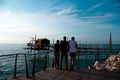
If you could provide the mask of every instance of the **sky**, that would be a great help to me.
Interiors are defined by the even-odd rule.
[[[39,38],[47,38],[51,40],[51,42],[52,42],[58,39],[60,40],[63,39],[63,36],[67,36],[68,41],[73,35],[77,41],[77,42],[82,43],[109,43],[109,39],[110,31],[112,34],[112,42],[116,44],[120,44],[120,35],[119,37],[120,29],[120,0],[0,0],[0,43],[26,43],[30,41],[35,35],[36,34],[38,39]]]

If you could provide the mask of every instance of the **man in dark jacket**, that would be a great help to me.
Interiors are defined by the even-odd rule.
[[[60,45],[61,47],[61,63],[60,68],[62,69],[63,58],[65,57],[66,69],[67,71],[68,69],[68,53],[69,45],[67,40],[66,42],[66,36],[63,37],[63,42],[62,40]]]

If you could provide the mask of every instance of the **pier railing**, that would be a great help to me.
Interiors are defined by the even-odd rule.
[[[26,53],[28,54],[22,53],[13,54],[7,55],[0,55],[0,80],[7,80],[7,78],[12,77],[16,78],[18,75],[26,75],[26,77],[33,76],[34,76],[36,72],[43,70],[47,70],[45,69],[51,65],[49,64],[53,62],[50,60],[49,59],[49,52],[47,51],[43,51],[41,52],[38,54],[39,53],[32,54],[28,53],[30,54]]]
[[[5,79],[11,75],[12,76],[13,76],[14,66],[15,61],[14,58],[15,60],[15,55],[13,54],[9,55],[1,55],[0,58],[0,80],[7,80]]]
[[[26,77],[32,76],[34,77],[36,72],[43,70],[46,70],[46,68],[52,66],[53,61],[54,57],[54,52],[52,51],[39,51],[39,53],[20,53],[5,55],[0,55],[0,80],[4,80],[8,78],[8,77],[12,77],[16,78],[18,74],[19,75],[26,75]],[[103,60],[107,58],[108,58],[110,50],[108,45],[86,45],[80,44],[82,45],[78,45],[77,54],[75,62],[75,66],[79,68],[78,69],[82,67],[87,67],[89,65],[93,65],[93,63],[97,60]],[[116,54],[118,54],[120,49],[120,46],[116,46],[115,48],[112,48],[112,52]],[[68,58],[70,59],[70,55]]]
[[[93,66],[95,61],[103,61],[107,59],[111,54],[115,54],[114,55],[119,53],[120,51],[120,44],[113,44],[112,47],[112,49],[109,44],[79,44],[77,49],[77,53],[75,63],[76,61],[75,65],[78,69],[84,67],[85,68],[86,67],[87,68],[89,66]]]

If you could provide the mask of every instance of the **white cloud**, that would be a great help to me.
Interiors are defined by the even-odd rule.
[[[100,7],[105,3],[103,1],[102,3],[98,3],[90,7],[87,11],[92,11]]]
[[[104,15],[100,15],[90,16],[81,17],[83,18],[88,19],[100,19],[104,20],[104,19],[116,17],[117,15],[110,13],[105,13]]]
[[[69,9],[60,10],[62,11],[57,12],[57,14],[74,14],[78,12],[78,10],[74,10],[71,8],[67,8]]]
[[[106,3],[104,0],[104,2],[102,1],[101,3],[97,3],[93,5],[81,14],[82,15],[83,15],[90,12],[95,10],[100,7]]]
[[[113,27],[112,26],[106,27],[109,25],[106,24],[98,23],[94,21],[90,20],[89,19],[85,21],[81,19],[77,18],[76,17],[64,14],[60,14],[45,12],[26,13],[23,12],[17,13],[9,11],[5,12],[0,12],[0,33],[1,31],[0,38],[0,43],[9,43],[13,42],[18,43],[26,43],[29,39],[30,36],[34,36],[36,33],[38,38],[39,36],[40,38],[45,37],[52,39],[63,39],[61,38],[65,35],[69,37],[73,35],[79,36],[81,34],[83,36],[84,36],[88,33],[86,32],[93,32],[93,34],[95,30],[101,30],[107,28],[105,29],[109,29]],[[72,11],[73,10],[67,10],[68,13]],[[105,27],[103,26],[107,26]],[[76,34],[77,32],[77,35]]]
[[[18,42],[23,42],[21,41],[25,42],[24,40],[26,36],[30,36],[36,34],[40,37],[47,37],[51,35],[65,33],[65,31],[63,27],[63,26],[68,25],[69,27],[69,23],[73,22],[77,21],[76,20],[69,16],[64,15],[62,16],[57,14],[43,13],[38,12],[34,13],[27,13],[21,12],[23,13],[17,13],[9,11],[5,12],[0,12],[0,32],[1,32],[0,36],[5,36],[1,38],[0,42],[6,41],[4,42],[11,42],[11,41],[13,42],[15,40],[16,40],[17,43],[17,41],[18,40]],[[61,32],[60,27],[62,27],[63,32]],[[13,40],[11,39],[14,38]],[[17,39],[22,39],[20,40]],[[68,32],[67,30],[66,32]]]

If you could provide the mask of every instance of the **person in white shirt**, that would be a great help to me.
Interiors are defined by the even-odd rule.
[[[77,41],[75,41],[75,37],[72,37],[70,41],[69,39],[69,46],[70,58],[70,68],[71,70],[74,69],[75,59],[76,54],[77,50]]]

